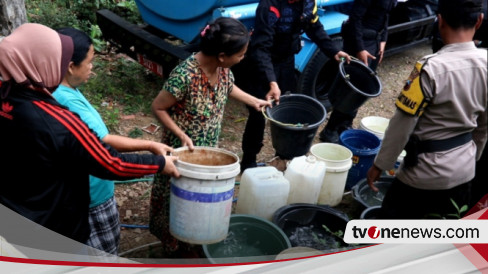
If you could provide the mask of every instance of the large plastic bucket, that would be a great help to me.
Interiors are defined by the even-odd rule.
[[[220,242],[203,246],[204,253],[211,263],[237,263],[263,261],[273,260],[277,254],[291,247],[291,244],[288,238],[282,230],[272,222],[256,216],[240,214],[231,215],[229,233],[226,239]]]
[[[360,217],[360,219],[378,219],[379,216],[381,211],[381,205],[379,206],[375,206],[366,208],[361,214]]]
[[[312,146],[310,152],[318,159],[326,163],[326,172],[323,181],[318,200],[318,204],[324,204],[332,206],[338,205],[342,200],[346,183],[348,172],[352,165],[352,151],[342,145],[331,143],[319,143]]]
[[[382,91],[382,86],[380,80],[372,70],[360,61],[352,60],[348,65],[346,61],[339,64],[339,71],[334,81],[331,86],[329,94],[329,98],[332,103],[334,110],[337,110],[343,113],[354,113],[367,99],[379,96]]]
[[[323,105],[318,101],[312,97],[300,94],[290,94],[281,96],[279,105],[275,105],[271,108],[266,108],[266,117],[270,120],[270,124],[272,143],[277,155],[284,159],[291,159],[295,157],[305,155],[309,150],[318,128],[324,121],[326,117],[326,111]]]
[[[297,203],[285,206],[277,210],[273,216],[273,223],[280,227],[288,237],[292,246],[299,246],[312,248],[323,251],[333,252],[348,246],[338,235],[345,232],[346,225],[349,220],[346,214],[340,211],[325,205],[314,205],[303,203]]]
[[[379,180],[375,182],[375,186],[380,190],[378,192],[374,192],[369,186],[366,179],[361,180],[353,187],[351,192],[354,199],[367,208],[375,206],[381,206],[384,198],[393,181],[393,177],[382,176]]]
[[[170,210],[170,233],[176,238],[182,241],[194,244],[205,244],[218,242],[226,238],[229,226],[235,182],[235,177],[240,173],[239,159],[237,155],[221,149],[209,147],[196,147],[192,153],[187,147],[175,149],[174,155],[180,156],[176,166],[182,177],[171,179]]]
[[[383,138],[386,130],[389,124],[389,119],[383,117],[375,116],[369,116],[362,118],[359,125],[359,129],[365,130],[375,134],[381,141]]]
[[[374,159],[380,148],[381,140],[377,136],[370,132],[358,129],[350,129],[342,132],[339,138],[340,144],[351,150],[353,154],[352,162],[353,162],[352,166],[348,173],[348,177],[346,183],[346,190],[350,190],[356,183],[365,178],[368,170],[373,165]]]

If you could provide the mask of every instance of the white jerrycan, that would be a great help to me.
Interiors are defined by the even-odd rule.
[[[286,205],[290,187],[288,180],[284,177],[282,172],[278,171],[275,167],[269,166],[265,167],[250,168],[246,169],[242,175],[239,190],[236,208],[236,214],[248,214],[262,217],[268,220],[271,220],[274,213],[278,208]]]
[[[290,192],[288,198],[287,204],[298,203],[304,203],[317,204],[318,199],[326,171],[326,164],[322,161],[318,161],[315,156],[302,156],[294,158],[288,165],[283,176],[290,182]]]

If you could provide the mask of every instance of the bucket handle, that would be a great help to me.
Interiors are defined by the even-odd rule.
[[[287,127],[305,128],[306,128],[310,125],[307,123],[303,124],[299,123],[297,124],[283,123],[273,119],[271,117],[267,116],[265,111],[265,107],[264,107],[262,108],[261,109],[262,113],[265,118],[266,119],[271,121],[279,125]],[[272,99],[271,98],[271,102],[273,102],[276,100]]]
[[[358,62],[363,63],[362,61],[357,58],[353,56],[350,56],[351,60],[357,61]],[[345,74],[344,77],[345,80],[348,81],[350,80],[350,76],[349,74]],[[375,76],[377,76],[377,72],[373,71],[370,74],[370,75]],[[345,57],[341,57],[341,62],[345,62],[346,60],[346,58]]]

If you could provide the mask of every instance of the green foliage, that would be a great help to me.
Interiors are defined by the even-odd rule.
[[[132,138],[137,138],[143,136],[143,134],[142,130],[136,127],[137,128],[132,129],[129,133],[128,136]]]
[[[33,1],[25,0],[26,5],[28,21],[32,23],[39,23],[50,27],[54,29],[63,27],[70,26],[80,29],[85,30],[87,27],[88,22],[81,22],[74,13],[56,3],[56,1],[36,0],[31,0]]]
[[[107,9],[111,10],[135,24],[142,22],[141,18],[134,0],[93,0],[89,1],[81,0],[26,0],[26,9],[29,22],[42,24],[55,29],[63,27],[73,27],[81,30],[90,35],[94,42],[95,49],[100,52],[105,50],[105,43],[102,38],[101,32],[96,22],[96,12],[101,9]]]
[[[79,88],[90,102],[98,111],[111,132],[118,133],[119,117],[121,113],[130,114],[139,112],[150,113],[150,106],[163,84],[163,80],[134,61],[122,55],[116,55],[108,51],[100,29],[96,23],[96,11],[102,9],[109,9],[131,22],[136,24],[142,22],[134,0],[94,0],[90,1],[78,0],[25,0],[29,22],[42,24],[55,29],[63,27],[73,27],[84,31],[92,38],[96,51],[104,55],[97,54],[93,64],[93,71],[95,75],[88,82]]]
[[[314,232],[312,232],[312,236],[315,242],[316,242],[324,246],[326,246],[332,244],[334,245],[329,247],[334,248],[339,248],[342,246],[343,238],[344,234],[342,230],[339,230],[335,232],[332,232],[326,225],[322,225],[322,226],[328,235],[329,234],[335,237],[337,241],[329,243],[328,243],[326,239],[322,238],[319,238],[317,234]]]
[[[116,13],[123,17],[128,21],[134,24],[139,24],[143,22],[143,21],[141,17],[136,4],[135,1],[131,0],[132,1],[121,1],[117,3],[117,7],[115,10]]]
[[[117,131],[119,120],[119,113],[130,114],[141,112],[147,114],[151,113],[151,104],[161,88],[164,80],[150,72],[139,64],[123,56],[114,56],[111,54],[106,56],[97,56],[93,62],[93,71],[96,75],[91,78],[87,83],[83,85],[80,89],[92,104],[98,110],[111,132]]]
[[[108,129],[112,132],[118,132],[119,118],[120,117],[118,108],[104,108],[101,113],[102,117],[104,117],[104,121]]]
[[[335,231],[337,232],[332,232],[326,225],[322,225],[323,228],[329,233],[342,240],[343,236],[344,236],[344,232],[341,230]]]
[[[455,201],[451,198],[450,200],[452,204],[455,209],[455,211],[456,212],[443,215],[436,213],[431,213],[426,215],[426,218],[430,218],[447,219],[461,219],[463,213],[464,213],[468,210],[468,206],[466,205],[461,206],[463,207],[459,207]]]
[[[105,50],[105,46],[106,44],[102,38],[102,33],[98,25],[91,25],[89,34],[93,42],[94,49],[98,52],[102,52]]]

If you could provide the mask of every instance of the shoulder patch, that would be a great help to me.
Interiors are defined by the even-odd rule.
[[[280,13],[278,9],[276,7],[272,6],[270,8],[270,12],[274,14],[276,17],[276,18],[280,18]]]
[[[395,104],[398,108],[406,113],[411,115],[420,116],[423,112],[424,108],[428,105],[424,95],[422,91],[420,80],[420,73],[423,63],[417,62],[415,66],[405,84],[402,91],[396,100]]]

